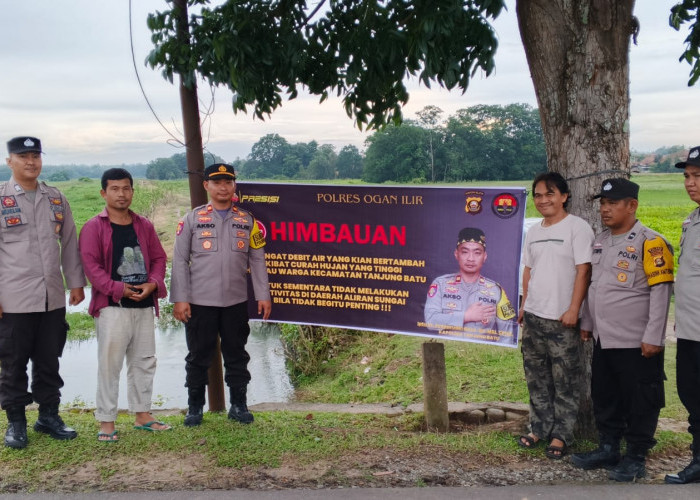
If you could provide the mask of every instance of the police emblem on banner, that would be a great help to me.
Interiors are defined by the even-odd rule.
[[[465,208],[465,212],[472,215],[476,215],[482,211],[482,202],[484,193],[481,191],[469,191],[465,193],[466,199]]]
[[[510,193],[501,193],[494,198],[492,205],[492,210],[495,215],[501,218],[509,218],[513,216],[518,212],[519,206],[517,198]]]

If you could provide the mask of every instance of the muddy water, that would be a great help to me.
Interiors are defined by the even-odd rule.
[[[248,390],[248,404],[254,404],[264,402],[287,402],[293,395],[294,390],[286,370],[283,350],[278,327],[270,323],[251,322],[251,333],[247,346],[251,359],[248,367],[252,377]],[[187,394],[184,386],[185,376],[184,359],[187,353],[184,327],[156,329],[156,347],[157,365],[153,394],[154,408],[187,408]],[[60,372],[65,384],[62,390],[61,404],[73,403],[77,406],[94,407],[95,401],[97,366],[97,343],[95,338],[81,342],[71,342],[67,344],[60,362],[61,367]],[[128,408],[126,396],[126,366],[123,367],[120,385],[119,408]],[[75,308],[69,308],[69,312],[85,311],[89,302],[89,296],[85,301]]]

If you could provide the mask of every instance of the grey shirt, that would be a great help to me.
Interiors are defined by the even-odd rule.
[[[42,182],[38,184],[33,202],[14,178],[10,178],[8,182],[0,184],[0,273],[3,283],[0,287],[0,307],[6,313],[28,313],[49,311],[65,307],[64,275],[66,284],[69,289],[84,287],[86,283],[79,254],[76,228],[68,202],[59,190]]]
[[[677,338],[691,340],[700,342],[700,329],[698,325],[697,317],[700,310],[700,208],[696,208],[683,223],[680,245],[679,265],[676,278],[675,293],[675,316],[676,320],[675,331]]]
[[[637,221],[625,238],[614,241],[608,229],[597,235],[593,245],[592,264],[592,276],[581,321],[581,329],[593,332],[594,337],[599,340],[602,348],[640,348],[642,343],[658,346],[664,345],[666,324],[673,283],[673,258],[672,247],[657,233],[647,228]]]
[[[247,273],[250,268],[255,300],[271,300],[265,261],[264,239],[252,214],[233,205],[224,218],[209,204],[198,207],[186,214],[178,226],[174,249],[170,295],[170,302],[184,302],[207,306],[226,307],[248,301]]]

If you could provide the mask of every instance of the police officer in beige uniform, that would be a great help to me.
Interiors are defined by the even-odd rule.
[[[481,270],[487,258],[485,233],[480,229],[468,227],[460,230],[454,255],[459,267],[459,272],[440,276],[433,281],[428,291],[424,311],[425,321],[429,329],[439,331],[443,334],[465,336],[472,334],[483,340],[490,340],[508,343],[514,340],[513,335],[515,312],[505,292],[498,283],[481,275]]]
[[[675,334],[677,338],[676,377],[677,390],[681,401],[688,411],[689,432],[692,437],[692,459],[688,466],[676,474],[668,474],[665,478],[665,482],[671,484],[682,484],[700,482],[700,328],[698,324],[698,314],[700,310],[700,207],[698,207],[683,221],[675,289]],[[688,195],[693,202],[700,205],[700,145],[690,149],[686,161],[677,163],[675,167],[684,169],[684,184]]]
[[[0,290],[0,404],[7,414],[8,427],[3,443],[10,448],[24,448],[27,444],[25,406],[33,401],[39,403],[39,417],[34,426],[35,431],[46,433],[56,439],[74,439],[78,433],[65,425],[58,413],[62,380],[59,374],[59,359],[66,341],[65,300],[64,279],[70,291],[69,304],[74,305],[83,301],[85,280],[78,250],[76,229],[68,202],[58,190],[37,180],[42,170],[41,143],[36,137],[15,137],[7,143],[9,156],[6,161],[12,172],[10,181],[0,184],[0,275],[4,283]],[[27,363],[32,360],[32,393],[28,392]]]
[[[214,164],[204,170],[204,185],[211,202],[190,211],[178,225],[173,257],[170,299],[174,304],[173,317],[185,323],[187,345],[189,352],[186,358],[186,386],[188,390],[188,411],[184,422],[186,426],[201,425],[208,371],[219,335],[225,370],[225,382],[229,386],[231,407],[228,414],[229,418],[244,423],[252,423],[254,419],[247,407],[246,390],[251,377],[246,367],[250,358],[245,348],[249,333],[247,305],[248,296],[247,272],[250,268],[254,294],[262,319],[268,319],[271,311],[271,299],[265,262],[264,238],[252,214],[237,207],[231,202],[235,191],[235,173],[232,165]]]
[[[662,236],[641,224],[636,218],[639,186],[629,180],[617,178],[604,181],[599,195],[601,219],[607,228],[594,241],[592,259],[592,277],[581,322],[581,335],[584,340],[594,338],[591,390],[596,424],[599,434],[599,447],[594,451],[573,455],[572,464],[585,469],[612,467],[608,474],[609,478],[619,481],[632,481],[645,475],[645,456],[656,443],[654,436],[660,410],[664,405],[664,377],[663,354],[666,324],[674,276],[672,248]],[[620,441],[624,437],[627,444],[625,457],[620,462]]]

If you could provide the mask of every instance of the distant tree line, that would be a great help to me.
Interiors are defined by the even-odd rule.
[[[84,165],[80,164],[60,165],[43,165],[40,179],[50,182],[66,181],[74,179],[85,178],[101,178],[103,172],[109,168],[118,167],[127,169],[134,177],[146,177],[147,164],[137,164],[105,165]],[[6,167],[0,170],[0,181],[4,181],[9,180],[11,173],[10,169]]]
[[[355,178],[374,183],[391,182],[427,182],[526,179],[546,170],[546,155],[538,111],[525,104],[512,104],[507,106],[481,105],[460,110],[446,120],[442,120],[442,109],[429,105],[418,113],[419,120],[410,120],[399,126],[390,126],[369,136],[365,142],[366,149],[363,155],[356,146],[349,145],[336,152],[332,145],[319,145],[316,141],[292,144],[277,134],[268,134],[255,143],[248,157],[235,163],[243,178],[294,179],[318,179]]]
[[[526,104],[478,105],[459,110],[455,114],[443,119],[443,111],[435,106],[427,106],[417,113],[417,119],[405,121],[400,127],[391,125],[366,137],[364,153],[353,145],[342,146],[339,151],[331,144],[319,144],[315,141],[291,143],[276,133],[265,135],[254,144],[248,157],[231,162],[244,179],[322,180],[327,179],[359,179],[373,183],[393,182],[410,183],[529,179],[546,170],[546,154],[538,110]],[[158,158],[146,164],[119,165],[130,171],[134,177],[163,180],[187,178],[186,153],[179,153],[167,158]],[[104,170],[112,166],[90,165],[45,166],[41,177],[52,182],[84,177],[99,178]],[[207,152],[205,159],[206,164],[226,161],[220,157]],[[8,168],[0,171],[0,180],[7,180],[11,174]],[[667,152],[659,150],[655,153],[662,159]],[[673,168],[663,163],[663,168]]]

